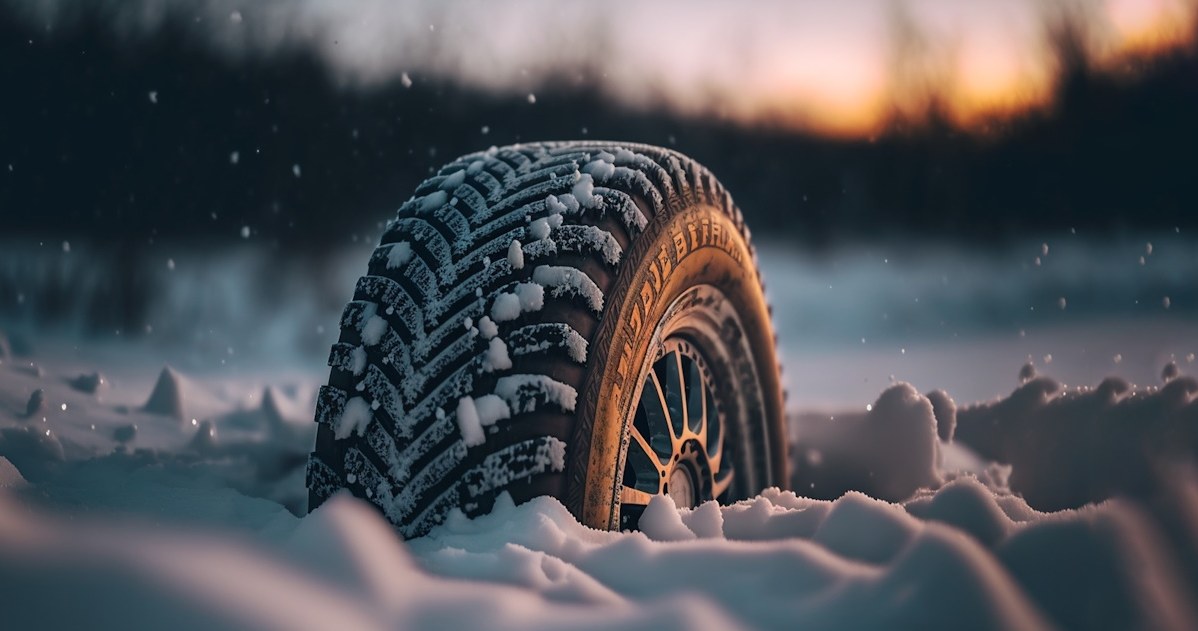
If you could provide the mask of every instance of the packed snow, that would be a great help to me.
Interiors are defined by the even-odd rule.
[[[468,447],[478,446],[485,442],[485,436],[479,416],[474,401],[471,397],[462,397],[459,401],[456,411],[456,419],[463,442]]]
[[[574,267],[541,265],[534,270],[533,280],[540,285],[548,289],[550,294],[555,297],[568,296],[578,296],[582,298],[591,310],[598,314],[603,311],[604,297],[602,292],[590,277],[583,272]]]
[[[505,342],[500,337],[492,337],[488,343],[488,349],[484,358],[483,369],[488,372],[508,369],[512,367],[512,363]]]
[[[398,268],[407,264],[412,259],[412,250],[409,242],[404,241],[392,245],[387,256],[387,269],[393,269]]]
[[[539,311],[544,305],[544,287],[537,283],[518,283],[511,292],[500,293],[494,300],[490,313],[490,318],[495,322],[502,322],[514,320],[519,317],[522,312],[530,312]]]
[[[519,270],[524,268],[524,253],[521,244],[518,240],[512,240],[509,246],[507,254],[507,259],[512,269]]]
[[[372,417],[370,404],[360,397],[351,397],[346,403],[341,416],[335,425],[334,434],[337,439],[344,439],[355,433],[361,437]]]

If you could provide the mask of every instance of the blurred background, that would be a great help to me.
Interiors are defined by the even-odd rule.
[[[422,179],[458,154],[521,141],[586,138],[650,143],[676,148],[708,166],[732,192],[754,232],[777,322],[793,404],[812,407],[869,401],[894,378],[948,391],[962,402],[1008,394],[1025,361],[1072,383],[1095,383],[1109,373],[1155,384],[1164,363],[1192,364],[1198,347],[1198,61],[1196,0],[861,0],[845,2],[561,2],[241,0],[0,0],[0,326],[16,356],[35,349],[72,354],[136,351],[194,372],[251,371],[281,366],[320,373],[340,312],[384,224]]]

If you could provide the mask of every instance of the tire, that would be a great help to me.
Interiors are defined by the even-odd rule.
[[[488,512],[504,491],[519,503],[543,494],[557,497],[582,523],[599,529],[633,528],[649,495],[669,492],[680,503],[735,500],[787,482],[783,400],[770,318],[746,228],[729,195],[707,170],[676,152],[650,146],[588,142],[519,145],[463,156],[421,184],[387,227],[342,317],[340,340],[330,351],[330,382],[320,390],[316,414],[318,430],[307,473],[310,510],[343,488],[375,504],[406,538],[423,535],[456,508],[471,516]]]

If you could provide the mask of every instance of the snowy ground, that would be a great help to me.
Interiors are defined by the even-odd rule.
[[[1198,628],[1198,473],[1198,394],[1192,278],[1196,267],[1192,244],[1158,238],[1151,253],[1142,241],[1096,246],[1037,242],[1007,257],[955,258],[941,253],[843,252],[817,262],[768,246],[762,253],[792,393],[796,492],[770,491],[735,506],[679,511],[665,501],[650,506],[641,533],[607,533],[584,529],[553,499],[504,506],[477,520],[454,519],[423,539],[401,543],[371,507],[343,496],[304,518],[303,462],[311,445],[313,394],[326,375],[320,357],[343,295],[326,300],[295,278],[274,279],[299,297],[262,308],[250,252],[220,265],[176,252],[154,272],[176,289],[155,295],[145,333],[85,331],[90,315],[36,326],[55,303],[55,283],[78,287],[98,272],[55,251],[59,267],[28,286],[16,286],[34,263],[0,259],[0,298],[11,340],[0,348],[0,597],[6,628],[695,628],[970,628],[985,629]],[[357,264],[327,273],[328,285],[350,287]]]

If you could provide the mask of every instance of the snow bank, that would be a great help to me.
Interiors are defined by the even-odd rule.
[[[1120,378],[1109,377],[1097,386],[1069,388],[1048,376],[1030,378],[1007,397],[993,402],[963,407],[957,413],[956,439],[986,459],[1011,464],[1010,487],[1024,495],[1032,506],[1046,510],[1075,507],[1121,494],[1144,496],[1156,488],[1161,462],[1198,458],[1198,379],[1174,373],[1162,386],[1135,387]]]
[[[935,391],[923,396],[905,382],[890,387],[864,409],[797,413],[792,420],[796,441],[792,455],[792,487],[813,498],[832,499],[854,490],[894,502],[910,498],[922,488],[937,488],[963,471],[983,479],[992,486],[1014,490],[1040,511],[1073,508],[1119,496],[1150,498],[1162,486],[1162,465],[1198,460],[1198,379],[1182,374],[1174,362],[1161,373],[1165,381],[1161,386],[1136,387],[1117,377],[1108,377],[1096,386],[1067,387],[1050,377],[1036,375],[1034,369],[1020,369],[1022,383],[1009,396],[989,402],[958,407],[946,392]]]
[[[541,498],[519,507],[500,500],[492,514],[470,521],[457,517],[409,546],[422,567],[457,578],[478,578],[481,567],[486,580],[512,584],[559,598],[602,605],[614,596],[642,604],[686,593],[696,593],[748,628],[965,628],[992,629],[1085,628],[1186,628],[1194,619],[1179,578],[1166,558],[1159,556],[1163,539],[1129,504],[1112,503],[1078,512],[1040,514],[1023,507],[1030,520],[1018,523],[995,509],[999,495],[972,481],[957,481],[914,505],[954,506],[944,514],[975,524],[997,517],[1003,524],[1000,536],[985,542],[940,520],[917,518],[907,505],[890,504],[854,494],[833,502],[821,502],[774,490],[746,502],[722,508],[710,503],[690,511],[677,511],[667,497],[653,501],[645,513],[650,520],[643,533],[607,533],[581,527],[556,500]],[[1094,568],[1059,557],[1055,542],[1035,543],[1038,533],[1052,533],[1062,525],[1083,533],[1101,532],[1107,523],[1137,522],[1144,529],[1102,535],[1106,551],[1092,551],[1094,558],[1145,559],[1138,569],[1128,562],[1106,565],[1119,598],[1081,608],[1081,623],[1037,603],[1048,602],[1074,606],[1062,593],[1096,580],[1086,574]],[[963,492],[988,496],[989,500],[972,506],[945,497]],[[1108,622],[1101,619],[1108,611],[1122,614]],[[1055,576],[1052,582],[1035,578],[1038,572]],[[1019,504],[1018,498],[1001,494],[1002,500]],[[1147,593],[1163,582],[1165,589]]]
[[[457,513],[425,538],[403,543],[373,507],[347,495],[336,496],[303,520],[237,493],[212,494],[190,487],[172,504],[161,499],[181,492],[165,478],[132,477],[132,488],[157,526],[78,519],[61,522],[13,495],[0,494],[0,589],[12,599],[5,618],[19,627],[152,626],[176,616],[184,628],[526,628],[654,628],[771,629],[914,628],[1039,629],[1143,628],[1186,629],[1195,621],[1182,576],[1162,549],[1163,536],[1144,511],[1125,501],[1051,515],[1032,511],[1016,497],[991,491],[974,481],[957,480],[906,504],[892,504],[854,494],[828,503],[776,490],[729,507],[711,503],[680,512],[666,496],[649,504],[645,533],[598,532],[582,526],[553,498],[539,498],[518,507],[502,495],[491,514],[470,520]],[[177,510],[189,503],[198,516],[221,512],[222,525],[205,530],[179,525]],[[98,508],[122,492],[107,480],[90,487],[84,502]],[[995,525],[983,539],[949,521]],[[66,588],[79,596],[75,607],[55,606]],[[997,508],[1000,501],[1011,506],[1018,521]]]
[[[1103,434],[1122,427],[1127,449],[1095,462],[1107,467],[1133,459],[1127,452],[1158,443],[1184,447],[1197,389],[1190,378],[1171,372],[1163,387],[1135,391],[1114,379],[1088,391],[1069,392],[1045,377],[1032,378],[1004,400],[958,408],[944,392],[923,396],[907,384],[892,385],[864,410],[801,420],[798,480],[848,488],[828,501],[773,488],[738,504],[679,510],[665,497],[653,499],[641,520],[642,533],[601,532],[584,527],[555,499],[539,498],[517,507],[503,494],[490,514],[469,521],[458,512],[426,537],[404,543],[372,506],[342,494],[304,518],[303,466],[312,443],[309,396],[300,388],[264,384],[238,376],[215,381],[166,371],[186,414],[182,421],[140,409],[150,383],[115,378],[106,394],[132,405],[105,401],[70,384],[79,371],[47,361],[38,374],[0,365],[0,594],[4,594],[6,624],[17,628],[140,627],[205,628],[787,629],[904,628],[1035,629],[1198,629],[1191,595],[1198,584],[1198,476],[1193,468],[1161,464],[1151,490],[1074,510],[1042,513],[1005,487],[996,467],[961,443],[1017,456],[1005,470],[1018,482],[1020,443],[1006,432],[1025,432],[1024,452],[1042,448],[1062,459],[1053,472],[1068,479],[1074,466],[1112,446]],[[573,390],[546,378],[512,374],[497,381],[495,394],[460,400],[455,414],[475,435],[533,401],[571,409],[577,402]],[[564,470],[565,445],[554,441],[519,463],[523,470]],[[489,485],[513,481],[514,468],[496,465],[471,483]],[[37,389],[45,399],[36,418],[23,416],[26,399]],[[124,447],[114,441],[114,429],[137,426]],[[341,430],[360,430],[352,416]]]
[[[800,417],[792,481],[792,486],[805,494],[823,498],[837,497],[850,490],[862,491],[871,496],[894,501],[909,498],[918,488],[940,484],[941,476],[937,469],[938,427],[934,404],[908,384],[901,383],[888,388],[865,411],[839,412],[832,414],[805,414]]]

